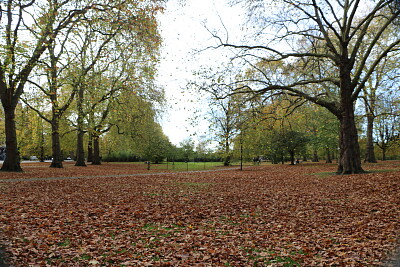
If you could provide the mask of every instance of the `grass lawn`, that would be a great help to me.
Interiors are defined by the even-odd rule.
[[[159,164],[150,163],[150,170],[158,170],[181,171],[194,171],[209,170],[221,168],[240,168],[240,162],[233,162],[231,166],[225,167],[222,162],[167,162],[163,162]],[[144,162],[127,162],[125,163],[109,163],[112,164],[125,164],[143,166],[143,169],[147,169],[147,164]],[[253,162],[243,162],[243,166],[254,166]],[[270,163],[263,163],[263,165],[270,165]]]
[[[76,167],[67,164],[63,170],[53,170],[42,164],[23,165],[25,172],[20,174],[0,173],[0,253],[11,266],[381,266],[397,245],[400,234],[400,161],[363,166],[372,173],[345,176],[331,175],[337,167],[333,164],[270,165],[250,166],[241,171],[236,168],[206,172],[178,172],[153,169],[147,172],[145,164],[104,164],[100,166]],[[35,180],[34,177],[61,177],[57,180]],[[71,176],[87,178],[66,179]],[[198,169],[202,169],[202,163],[197,163]]]
[[[158,169],[172,170],[179,171],[189,171],[206,170],[213,169],[216,167],[223,167],[223,163],[219,162],[186,162],[188,163],[182,162],[165,162],[161,164],[151,164],[151,168]]]

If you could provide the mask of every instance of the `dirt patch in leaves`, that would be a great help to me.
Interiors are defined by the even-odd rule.
[[[333,172],[337,166],[322,164],[260,166],[248,168],[243,171],[235,170],[211,172],[161,174],[157,175],[64,180],[11,182],[0,183],[0,242],[6,252],[8,263],[17,266],[231,266],[367,266],[380,265],[395,247],[399,236],[400,222],[400,172],[398,162],[394,166],[372,165],[371,169],[393,169],[388,171],[357,175],[340,176],[332,175],[309,175],[314,173]],[[122,173],[116,169],[109,166],[106,174]],[[84,176],[88,174],[75,173],[71,176]]]

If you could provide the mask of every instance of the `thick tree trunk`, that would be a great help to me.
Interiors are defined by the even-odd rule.
[[[40,151],[40,162],[44,162],[45,161],[44,150],[44,144],[41,144]]]
[[[318,153],[319,152],[315,149],[314,149],[312,162],[319,162]]]
[[[382,147],[382,161],[386,161],[386,147],[384,144]]]
[[[364,172],[361,166],[361,160],[360,149],[358,141],[358,135],[354,115],[354,101],[353,97],[354,85],[351,80],[351,70],[353,63],[348,58],[348,51],[347,47],[342,47],[342,55],[340,67],[340,106],[339,108],[340,112],[337,116],[340,122],[339,139],[340,153],[339,157],[337,174],[351,174],[362,173]]]
[[[225,141],[225,155],[224,166],[230,166],[231,156],[230,157],[229,141],[227,138]]]
[[[77,157],[75,166],[79,166],[86,167],[84,153],[84,127],[83,122],[84,118],[83,109],[83,92],[84,94],[83,88],[79,88],[79,90],[77,100],[77,109],[78,113],[77,124]]]
[[[273,154],[272,158],[271,162],[272,160],[272,164],[278,164],[279,163],[278,156],[275,154]]]
[[[60,142],[59,131],[59,119],[57,116],[53,116],[51,123],[52,129],[52,162],[50,166],[52,168],[63,168],[61,148]]]
[[[5,123],[6,147],[6,157],[4,161],[2,166],[1,171],[18,172],[22,171],[20,164],[20,157],[18,149],[16,130],[15,117],[15,106],[9,107],[4,107]]]
[[[78,128],[77,139],[77,150],[76,161],[75,166],[80,166],[85,167],[86,165],[85,161],[84,146],[84,134],[83,130],[79,130]]]
[[[364,162],[374,163],[378,163],[377,162],[374,151],[373,134],[373,128],[374,118],[373,114],[368,114],[367,117],[367,134],[366,153]]]
[[[40,145],[40,157],[39,155],[40,162],[44,162],[45,161],[44,148],[44,139],[43,124],[41,125],[41,130]]]
[[[101,165],[100,151],[99,144],[99,136],[95,135],[93,135],[93,156],[92,165]]]
[[[230,159],[231,159],[230,155],[227,155],[224,160],[224,166],[230,166]]]
[[[326,150],[327,155],[326,156],[326,163],[332,163],[331,153],[329,147],[327,147]]]
[[[363,173],[364,171],[361,166],[360,148],[358,141],[358,135],[355,121],[354,116],[354,108],[353,103],[350,96],[347,96],[347,99],[342,97],[342,106],[341,104],[342,111],[342,115],[340,119],[340,132],[339,137],[340,151],[337,174],[350,174]]]
[[[88,152],[87,160],[88,162],[92,162],[94,160],[93,157],[94,156],[93,153],[94,153],[93,150],[93,144],[94,146],[93,141],[94,143],[93,138],[94,138],[92,132],[91,134],[91,130],[89,133],[88,144],[88,150],[87,154]]]
[[[291,165],[295,165],[294,152],[292,151],[290,151]]]

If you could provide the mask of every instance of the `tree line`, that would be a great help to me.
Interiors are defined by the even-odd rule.
[[[294,97],[278,96],[271,102],[263,103],[253,98],[252,105],[248,105],[248,101],[240,95],[233,95],[223,99],[209,98],[210,107],[209,118],[212,123],[210,127],[219,146],[219,151],[225,165],[229,165],[233,161],[238,161],[241,157],[245,161],[259,160],[268,161],[276,164],[288,161],[292,164],[308,161],[317,162],[322,160],[328,163],[337,162],[339,155],[339,123],[334,116],[325,109],[305,101],[300,101]],[[400,159],[400,142],[399,138],[400,124],[399,102],[387,101],[387,99],[382,99],[376,102],[376,118],[373,129],[373,143],[372,149],[375,160],[371,161],[369,157],[371,153],[368,148],[368,114],[364,112],[365,107],[362,101],[356,111],[356,120],[357,128],[360,134],[359,138],[362,161],[367,162],[377,162],[377,160]]]
[[[85,166],[85,136],[88,136],[88,156],[94,164],[100,164],[100,136],[112,130],[120,134],[124,133],[139,136],[140,128],[149,127],[159,134],[160,128],[155,121],[155,103],[163,102],[163,92],[153,84],[161,39],[158,30],[156,15],[162,8],[162,1],[107,1],[88,0],[82,1],[68,0],[64,1],[50,0],[17,1],[9,0],[1,2],[1,13],[0,20],[3,37],[1,42],[0,81],[0,94],[3,111],[4,136],[6,147],[6,157],[1,170],[6,171],[21,171],[20,161],[21,153],[29,154],[26,150],[40,150],[43,158],[45,154],[45,145],[51,143],[51,167],[61,168],[64,156],[76,150],[76,166]],[[69,140],[74,132],[76,142],[67,141]],[[136,126],[142,122],[145,126]],[[65,143],[62,149],[61,142]]]

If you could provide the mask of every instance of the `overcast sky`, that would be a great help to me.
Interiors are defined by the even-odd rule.
[[[205,65],[218,65],[221,59],[221,51],[209,49],[204,52],[197,52],[217,43],[207,29],[223,31],[225,26],[230,31],[237,31],[241,21],[241,11],[237,8],[231,8],[222,0],[186,0],[184,5],[179,4],[179,0],[169,0],[165,12],[159,17],[163,42],[158,82],[165,90],[167,101],[167,111],[163,114],[162,124],[164,132],[169,138],[172,143],[176,144],[193,135],[195,140],[202,136],[207,135],[208,125],[206,121],[196,117],[202,113],[196,112],[202,109],[205,113],[206,106],[202,98],[192,91],[186,89],[187,83],[196,79],[192,72]]]

